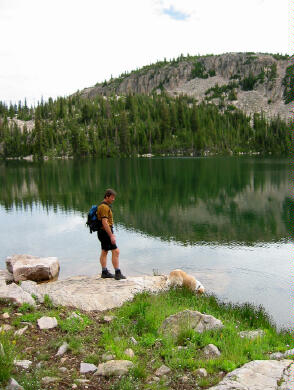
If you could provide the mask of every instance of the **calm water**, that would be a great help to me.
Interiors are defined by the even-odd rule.
[[[76,275],[94,275],[100,272],[99,259],[100,248],[95,234],[90,235],[85,226],[86,214],[90,206],[102,200],[105,187],[114,187],[118,192],[118,197],[113,206],[118,244],[121,251],[121,269],[128,275],[151,275],[155,269],[164,274],[175,268],[181,268],[197,277],[207,289],[225,300],[262,304],[280,327],[293,327],[292,281],[293,277],[293,234],[291,217],[293,210],[293,191],[289,189],[290,162],[284,159],[230,158],[197,158],[54,161],[39,163],[12,161],[0,163],[0,222],[0,268],[4,268],[6,256],[16,253],[25,253],[41,256],[58,256],[61,266],[60,278]]]

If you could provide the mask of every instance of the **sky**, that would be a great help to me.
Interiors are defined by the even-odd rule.
[[[17,102],[26,98],[29,104],[35,104],[42,99],[46,100],[50,97],[65,96],[121,74],[161,60],[175,58],[182,54],[188,55],[220,54],[230,52],[261,52],[293,54],[293,47],[290,43],[293,4],[290,0],[92,0],[0,0],[0,101]]]

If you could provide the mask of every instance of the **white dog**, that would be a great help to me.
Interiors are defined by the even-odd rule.
[[[186,287],[192,291],[199,294],[203,294],[205,290],[202,284],[192,276],[187,274],[187,273],[180,269],[176,269],[176,270],[171,271],[168,278],[167,283],[170,286],[184,286]]]

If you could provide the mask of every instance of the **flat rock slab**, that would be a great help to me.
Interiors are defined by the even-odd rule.
[[[248,363],[226,375],[222,381],[217,385],[208,389],[210,390],[293,390],[293,361],[289,360],[274,361],[270,360],[257,360]]]
[[[74,307],[86,311],[102,311],[121,306],[125,301],[133,299],[135,294],[146,290],[155,293],[167,289],[166,284],[166,278],[163,276],[151,276],[129,277],[125,280],[103,279],[100,277],[93,277],[79,276],[53,282],[35,285],[31,292],[43,297],[46,293],[54,304],[58,305]]]
[[[0,291],[0,298],[8,300],[14,302],[18,304],[28,303],[34,306],[36,305],[35,301],[30,294],[25,291],[19,286],[14,283],[8,285],[4,284],[1,284]]]

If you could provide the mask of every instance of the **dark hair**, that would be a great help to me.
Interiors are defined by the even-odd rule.
[[[116,196],[116,192],[112,189],[107,189],[105,192],[104,198],[108,197],[112,195]]]

